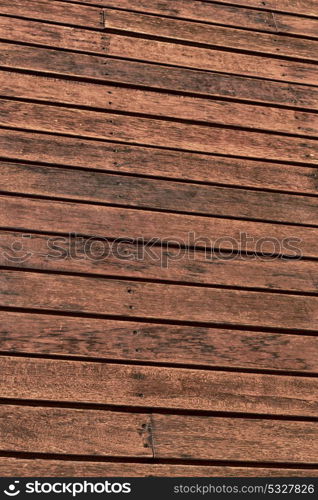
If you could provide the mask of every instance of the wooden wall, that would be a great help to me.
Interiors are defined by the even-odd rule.
[[[0,475],[169,476],[307,476],[318,474],[318,266],[318,167],[318,8],[316,0],[77,0],[0,0],[0,79],[1,83],[0,194],[0,368]]]

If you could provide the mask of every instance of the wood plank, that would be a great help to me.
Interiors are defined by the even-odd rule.
[[[318,469],[306,469],[292,468],[284,469],[276,467],[269,468],[259,467],[252,467],[204,466],[200,466],[159,464],[112,462],[84,461],[35,459],[31,459],[0,457],[0,472],[1,476],[37,477],[313,477],[318,475]]]
[[[198,1],[192,2],[188,0],[174,0],[173,4],[168,0],[157,0],[150,2],[147,0],[121,0],[120,4],[120,8],[144,13],[155,14],[172,17],[225,25],[278,34],[295,34],[314,37],[317,38],[317,20],[275,12],[274,16],[271,12],[249,8],[244,8],[233,5],[220,5],[216,2]],[[79,0],[79,3],[83,3],[103,7],[111,7],[118,8],[118,0]],[[64,3],[69,2],[73,0],[64,0]]]
[[[316,85],[318,73],[317,68],[314,64],[255,55],[241,54],[234,52],[216,50],[190,46],[186,47],[182,44],[158,41],[91,30],[84,30],[79,28],[56,25],[20,19],[18,23],[13,22],[14,18],[1,16],[0,21],[0,36],[3,40],[85,52],[135,60],[180,66],[197,69],[249,76],[274,80]]]
[[[73,409],[30,407],[7,405],[1,404],[0,409],[0,450],[39,453],[69,454],[124,457],[153,457],[149,443],[149,433],[148,428],[150,421],[150,415],[126,413]]]
[[[82,82],[4,71],[0,71],[0,78],[1,96],[38,100],[42,102],[58,103],[79,106],[84,106],[117,112],[126,112],[187,120],[247,128],[279,132],[291,134],[318,137],[318,114],[306,112],[253,105],[184,96],[141,90]],[[10,84],[14,80],[14,87]]]
[[[185,41],[194,44],[203,44],[207,46],[242,50],[257,53],[277,55],[283,57],[287,57],[298,58],[302,60],[317,60],[318,56],[318,42],[314,40],[295,38],[297,37],[280,36],[264,33],[256,33],[251,31],[229,28],[221,26],[198,23],[139,13],[109,9],[104,9],[104,20],[105,28],[111,30],[117,30],[121,32],[131,32],[143,35],[149,35],[172,40]],[[317,33],[318,31],[318,21],[317,23]]]
[[[316,262],[273,257],[269,258],[244,255],[230,255],[217,252],[190,251],[182,253],[180,249],[170,248],[168,252],[164,246],[144,246],[126,242],[120,243],[83,238],[67,238],[45,235],[18,233],[1,231],[0,236],[0,266],[21,269],[93,274],[100,276],[149,279],[185,283],[194,283],[235,287],[259,288],[265,290],[317,293],[318,271]]]
[[[250,413],[291,416],[312,417],[317,416],[318,404],[316,397],[318,389],[318,378],[275,375],[266,375],[171,368],[83,362],[60,360],[51,360],[0,356],[0,364],[2,376],[0,387],[2,398],[73,403],[87,403],[105,405],[158,408],[180,410],[233,412],[246,414]]]
[[[172,415],[157,415],[153,417],[155,452],[159,458],[176,458],[184,460],[233,460],[296,463],[317,463],[318,455],[318,449],[312,444],[317,441],[318,423],[314,422],[281,421],[277,420],[215,418],[211,417],[183,417]]]
[[[253,32],[212,25],[179,20],[126,11],[117,10],[118,4],[115,9],[101,9],[97,7],[78,4],[70,4],[56,1],[52,2],[45,0],[29,0],[27,4],[22,0],[18,0],[13,4],[8,0],[2,0],[0,8],[0,14],[14,17],[18,14],[20,18],[58,23],[79,27],[100,29],[101,27],[164,37],[179,40],[244,50],[310,60],[317,60],[317,41],[285,36],[281,37],[276,34],[258,33],[256,37]]]
[[[311,464],[317,462],[317,449],[311,444],[317,440],[318,427],[317,423],[309,422],[238,418],[200,417],[165,415],[148,415],[90,410],[83,410],[2,405],[0,411],[1,438],[0,443],[1,450],[20,452],[67,454],[124,457],[149,457],[153,446],[155,458],[173,458],[185,460],[201,459],[210,460],[236,460],[302,464]]]
[[[79,318],[57,315],[30,314],[0,311],[0,348],[2,352],[18,353],[55,354],[61,356],[78,356],[92,358],[148,362],[204,366],[249,369],[285,370],[289,371],[318,372],[318,341],[316,337],[290,334],[255,332],[239,330],[186,326],[182,326],[87,318]]]
[[[13,3],[8,0],[1,0],[0,11],[0,15],[15,16],[22,18],[44,21],[49,21],[55,23],[60,23],[68,25],[73,25],[79,27],[101,29],[103,26],[103,19],[101,9],[97,7],[76,3],[70,3],[55,1],[48,2],[47,0],[28,0],[27,3],[22,0],[17,0]]]
[[[248,250],[262,256],[267,254],[276,255],[318,257],[317,228],[294,226],[208,217],[128,209],[107,206],[84,204],[79,205],[74,202],[51,201],[10,196],[0,196],[1,228],[68,234],[73,233],[79,235],[106,238],[122,238],[129,242],[137,239],[140,245],[155,238],[158,243],[168,244],[173,243],[180,246],[208,249],[212,248],[232,251],[232,257],[237,254],[233,250],[239,250],[244,253]]]
[[[211,324],[238,325],[256,327],[266,327],[310,331],[316,331],[318,327],[318,297],[256,292],[218,289],[153,283],[133,282],[124,280],[45,274],[4,270],[1,275],[0,305],[4,307],[29,308],[39,310],[93,314],[174,321],[197,322]]]
[[[317,5],[315,0],[273,0],[234,0],[234,6],[239,5],[268,10],[271,10],[280,12],[295,13],[295,14],[318,17],[318,12]],[[218,3],[231,3],[231,1],[227,0],[212,0]]]
[[[207,186],[195,184],[111,174],[81,170],[57,168],[46,166],[0,162],[0,183],[2,193],[17,193],[58,198],[77,201],[85,201],[134,207],[207,215],[280,222],[318,225],[318,198],[314,197],[265,192],[215,186]]]
[[[286,83],[224,74],[170,66],[156,65],[134,61],[107,58],[106,56],[87,55],[79,53],[0,42],[0,66],[12,69],[33,70],[47,73],[71,76],[78,78],[88,78],[105,83],[104,81],[150,87],[157,89],[172,90],[207,96],[216,96],[239,99],[243,99],[247,101],[260,102],[312,109],[318,109],[318,88],[296,84],[290,85]]]
[[[2,129],[0,137],[0,150],[2,158],[25,161],[36,162],[40,161],[57,166],[83,167],[95,170],[133,174],[191,181],[239,186],[262,189],[271,189],[298,193],[313,194],[318,194],[317,175],[316,167],[302,167],[244,159],[219,157],[211,155],[195,154],[135,146],[121,145],[117,143],[80,139],[6,129]]]
[[[186,123],[168,121],[161,119],[152,119],[88,110],[74,109],[1,99],[0,125],[15,128],[22,128],[29,130],[58,133],[89,138],[127,142],[134,144],[165,147],[197,152],[235,155],[291,162],[302,162],[312,164],[318,164],[318,142],[313,139],[277,135],[251,131],[239,130],[207,125],[190,125]]]

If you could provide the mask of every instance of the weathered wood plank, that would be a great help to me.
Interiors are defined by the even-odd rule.
[[[232,0],[234,5],[239,5],[258,8],[268,10],[291,13],[302,15],[318,17],[318,12],[317,5],[314,0],[259,0]],[[228,0],[213,0],[219,3],[232,3]]]
[[[186,47],[182,44],[158,41],[135,37],[112,34],[72,27],[62,26],[19,19],[18,23],[13,22],[13,18],[1,16],[0,21],[0,36],[3,40],[24,43],[30,43],[49,47],[72,50],[149,62],[153,62],[204,70],[264,78],[306,84],[316,85],[318,74],[317,68],[314,64],[255,55],[241,54],[234,52],[224,51],[191,46]]]
[[[51,360],[0,356],[0,366],[2,377],[0,381],[1,398],[42,401],[86,403],[106,405],[205,411],[214,411],[278,415],[316,417],[318,409],[318,402],[316,396],[318,389],[318,378],[275,375],[266,375],[158,367],[138,366],[58,360]]]
[[[152,457],[148,428],[150,421],[150,415],[100,411],[92,411],[72,409],[27,407],[10,405],[0,405],[0,451],[18,451],[22,452],[87,455],[125,457]]]
[[[0,210],[2,214],[0,224],[2,229],[14,229],[46,232],[71,233],[104,238],[111,238],[138,239],[139,243],[155,239],[166,244],[172,243],[189,247],[204,248],[226,249],[231,251],[233,256],[233,250],[249,251],[261,254],[298,256],[318,257],[317,228],[294,226],[208,217],[128,209],[99,205],[81,204],[79,209],[79,205],[74,202],[51,201],[10,196],[0,196]]]
[[[202,417],[183,417],[171,415],[153,415],[155,452],[160,458],[178,458],[184,460],[234,460],[295,463],[317,463],[318,455],[317,447],[312,445],[317,441],[318,423],[308,422],[250,419],[237,419]]]
[[[138,463],[84,461],[33,459],[29,459],[0,457],[0,476],[39,477],[156,477],[313,477],[318,475],[318,469],[306,469],[290,468],[286,469],[278,468],[249,467],[207,466],[171,465],[150,464]]]
[[[23,128],[29,130],[54,132],[83,137],[132,143],[136,144],[179,149],[198,152],[237,155],[264,159],[318,164],[318,142],[315,140],[250,131],[239,130],[207,125],[190,125],[185,123],[106,113],[97,111],[66,108],[1,99],[0,125],[15,128]]]
[[[38,0],[28,0],[27,3],[22,0],[17,0],[13,3],[8,0],[1,0],[0,11],[0,15],[17,16],[20,18],[58,23],[86,28],[102,29],[103,25],[103,16],[100,8],[77,3],[69,3],[56,1]]]
[[[103,109],[109,111],[115,111],[126,112],[180,119],[247,128],[279,132],[291,134],[318,137],[318,114],[291,110],[284,110],[271,107],[244,104],[176,95],[151,91],[140,90],[88,83],[4,71],[0,71],[0,79],[1,95],[7,97],[31,99],[49,102]],[[10,83],[14,80],[14,86]]]
[[[147,0],[121,0],[120,4],[120,8],[139,12],[187,19],[250,29],[260,31],[271,32],[276,34],[287,33],[314,37],[317,38],[317,20],[303,17],[279,13],[268,12],[251,8],[244,8],[233,5],[220,5],[216,2],[198,1],[193,2],[186,0],[174,0],[173,4],[168,0],[158,0],[150,2]],[[83,0],[84,3],[102,7],[111,7],[118,8],[118,0]],[[72,0],[64,0],[65,3]]]
[[[97,142],[93,140],[81,139],[7,129],[2,129],[0,137],[0,150],[2,158],[16,159],[24,161],[40,161],[59,166],[66,165],[104,171],[112,171],[132,174],[164,177],[168,179],[174,179],[208,182],[263,189],[272,189],[309,194],[318,194],[317,174],[317,167],[302,167],[241,159],[219,157],[211,155],[195,154],[135,146],[121,145],[117,143]]]
[[[317,423],[310,422],[236,418],[174,416],[157,414],[151,415],[100,411],[1,405],[0,410],[0,449],[7,451],[86,455],[124,457],[152,457],[152,448],[156,458],[173,458],[187,460],[199,459],[212,460],[240,460],[249,461],[298,463],[309,464],[317,462],[317,449],[311,444],[317,441],[318,427]]]
[[[2,192],[54,197],[67,199],[128,206],[215,216],[231,217],[314,225],[318,225],[318,197],[313,197],[239,189],[169,181],[70,169],[57,168],[46,166],[0,162],[0,183]]]
[[[1,66],[12,69],[32,70],[61,75],[74,76],[78,78],[89,78],[95,80],[151,87],[158,89],[173,90],[201,95],[218,96],[267,103],[312,109],[318,109],[318,89],[313,87],[267,80],[251,78],[170,66],[156,65],[134,61],[107,58],[103,56],[90,55],[44,48],[27,46],[0,42],[0,62]]]
[[[66,316],[8,312],[0,310],[0,351],[5,352],[17,353],[56,354],[62,356],[78,356],[90,358],[121,360],[131,360],[143,362],[167,363],[213,367],[228,367],[244,369],[257,369],[298,371],[307,372],[318,372],[318,339],[312,336],[271,333],[201,327],[182,326],[86,318],[75,318]]]
[[[103,27],[125,31],[157,36],[197,43],[205,43],[212,46],[226,47],[276,55],[311,60],[317,60],[317,41],[286,36],[281,37],[276,34],[260,33],[256,35],[252,32],[219,26],[172,19],[144,14],[114,9],[105,9],[101,11],[99,7],[43,0],[29,0],[27,4],[22,0],[16,0],[14,4],[8,0],[2,0],[0,8],[0,14],[12,16],[17,15],[21,18],[58,23],[79,27],[99,29]]]
[[[39,310],[94,314],[174,321],[180,321],[260,327],[265,327],[316,331],[318,327],[318,297],[256,292],[218,289],[153,283],[131,282],[126,280],[45,274],[15,271],[2,271],[1,278],[0,303],[2,307],[30,308]]]
[[[234,29],[221,26],[198,23],[144,14],[112,9],[104,9],[104,21],[106,29],[117,30],[123,32],[131,32],[146,35],[157,36],[161,38],[167,38],[171,40],[185,41],[195,44],[204,44],[208,46],[241,50],[258,53],[276,55],[283,57],[289,57],[298,58],[302,60],[317,60],[318,56],[318,42],[314,40],[302,39],[294,37],[280,36],[264,33],[256,33],[251,31]],[[318,32],[318,20],[317,22],[317,34]]]
[[[0,265],[4,267],[14,267],[19,269],[61,271],[75,273],[85,273],[108,276],[174,281],[184,283],[195,283],[226,286],[259,288],[267,290],[275,290],[317,293],[318,273],[316,262],[281,258],[265,258],[243,255],[231,256],[217,252],[189,251],[183,254],[177,249],[158,246],[135,245],[128,242],[114,243],[107,241],[79,238],[64,238],[44,235],[8,232],[2,231],[0,235]]]

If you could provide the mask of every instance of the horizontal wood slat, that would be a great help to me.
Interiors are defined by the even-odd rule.
[[[47,408],[25,407],[1,404],[0,409],[0,451],[18,451],[47,453],[106,456],[127,457],[139,457],[152,458],[153,455],[149,441],[149,435],[150,415],[114,412],[76,410],[56,408]]]
[[[52,311],[108,315],[161,320],[194,322],[276,328],[310,330],[318,330],[318,297],[255,292],[150,283],[144,283],[112,279],[44,274],[14,271],[2,271],[1,276],[0,305],[4,307],[29,308]]]
[[[241,256],[224,254],[216,252],[190,251],[182,253],[179,249],[169,248],[168,253],[165,247],[136,245],[125,242],[115,243],[105,241],[74,238],[65,238],[43,235],[8,232],[0,232],[0,266],[22,269],[77,273],[85,273],[108,276],[174,281],[183,283],[258,288],[266,290],[291,291],[311,293],[317,293],[318,273],[316,262],[289,259]]]
[[[292,468],[284,469],[276,467],[269,468],[259,467],[198,466],[182,465],[168,465],[136,463],[86,461],[31,459],[14,458],[0,457],[0,473],[2,476],[37,477],[118,477],[225,477],[315,477],[318,473],[318,469],[305,469]]]
[[[274,105],[285,105],[299,108],[318,109],[318,88],[295,84],[291,85],[281,82],[211,72],[133,61],[107,58],[103,56],[87,55],[79,53],[0,42],[0,65],[12,69],[32,70],[81,78],[89,78],[95,80],[144,86],[167,90],[192,93],[200,95],[218,96],[229,98],[243,99],[248,101],[270,103]]]
[[[317,440],[318,423],[306,422],[240,418],[200,417],[137,414],[115,412],[55,408],[25,407],[2,405],[0,409],[0,448],[5,451],[86,455],[124,457],[140,457],[173,458],[187,460],[233,460],[297,463],[309,464],[317,462],[317,449],[311,444]]]
[[[285,33],[295,34],[307,36],[317,37],[317,20],[303,17],[279,13],[275,13],[232,5],[220,4],[213,2],[202,1],[176,0],[172,4],[170,0],[158,0],[150,2],[147,0],[121,0],[120,4],[120,8],[139,12],[187,19],[244,28],[252,30],[271,32],[276,34]],[[118,0],[81,0],[78,2],[103,7],[111,7],[118,8]],[[69,2],[73,0],[64,0],[64,3]]]
[[[133,12],[111,9],[104,9],[78,4],[69,4],[56,1],[52,2],[45,0],[29,0],[27,4],[22,0],[18,0],[13,4],[8,0],[2,0],[0,8],[0,14],[42,21],[46,21],[67,24],[73,26],[99,29],[104,28],[157,36],[196,43],[204,43],[209,45],[231,48],[303,59],[317,60],[317,41],[277,35],[278,34],[259,33],[255,37],[255,33],[245,30],[241,30],[210,24],[195,23],[178,19],[172,19]],[[214,9],[220,7],[213,4]],[[309,22],[305,18],[304,23]],[[224,6],[227,11],[228,6]]]
[[[316,463],[318,456],[318,449],[311,444],[317,440],[318,423],[266,420],[232,419],[224,418],[184,417],[169,415],[154,415],[154,431],[155,451],[157,455],[163,458],[198,459],[241,460],[247,461],[252,460],[258,461]],[[306,445],[302,443],[306,440]]]
[[[250,131],[213,127],[206,125],[190,125],[186,123],[179,123],[156,119],[152,119],[106,113],[97,111],[63,108],[55,106],[7,100],[1,100],[0,125],[15,128],[23,128],[29,130],[53,132],[90,138],[119,141],[152,146],[156,146],[208,153],[226,154],[285,161],[300,162],[318,165],[318,142],[313,139],[307,139]]]
[[[167,64],[205,70],[249,76],[306,84],[317,85],[318,68],[313,64],[255,55],[240,54],[231,52],[183,45],[176,43],[164,42],[128,36],[104,33],[91,30],[83,30],[78,28],[55,25],[19,19],[19,23],[13,22],[14,18],[1,16],[0,21],[0,36],[3,40],[41,45],[56,48],[81,51],[115,57]]]
[[[302,60],[318,60],[318,42],[313,40],[303,39],[293,37],[283,36],[261,33],[256,34],[247,30],[239,30],[218,26],[172,19],[145,14],[109,9],[104,9],[104,21],[106,29],[137,33],[143,35],[148,35],[188,42],[195,44],[206,44],[207,46],[233,49],[265,54],[269,54],[286,57],[298,58]],[[318,19],[317,21],[317,34],[318,32]]]
[[[103,109],[109,111],[118,111],[203,122],[225,125],[280,132],[284,133],[318,137],[318,114],[291,110],[283,110],[275,108],[221,101],[210,100],[184,96],[179,96],[150,91],[123,88],[106,85],[79,82],[4,71],[0,71],[0,79],[1,95],[7,97],[31,99],[49,102]],[[10,84],[14,80],[14,87]]]
[[[113,171],[121,173],[164,177],[168,179],[177,179],[190,181],[208,182],[262,189],[273,189],[298,193],[313,194],[318,194],[318,173],[316,167],[302,167],[241,159],[219,157],[211,155],[197,154],[131,146],[85,139],[81,139],[7,129],[2,129],[0,137],[0,153],[3,158],[15,159],[35,162],[40,161],[59,166],[67,165],[75,167],[82,167],[104,171]]]
[[[47,354],[65,356],[78,356],[92,358],[147,362],[195,365],[210,367],[226,367],[230,368],[280,370],[311,372],[318,372],[318,339],[312,336],[244,331],[190,326],[182,326],[87,318],[79,318],[57,315],[49,315],[0,311],[0,348],[2,352]]]
[[[317,5],[314,0],[258,0],[212,0],[218,3],[223,3],[228,4],[232,3],[239,6],[246,6],[256,8],[297,14],[318,17],[318,10]]]
[[[318,197],[301,196],[248,190],[195,184],[143,178],[80,170],[57,168],[46,166],[0,162],[0,183],[2,192],[54,197],[67,199],[127,206],[199,214],[205,215],[254,219],[314,225],[318,225]]]
[[[120,406],[144,407],[185,410],[212,411],[313,417],[317,416],[318,404],[315,394],[318,390],[318,378],[219,372],[172,368],[136,366],[68,361],[5,357],[0,357],[0,368],[3,377],[0,381],[1,398],[43,401],[86,403]]]
[[[0,224],[3,229],[7,228],[46,232],[54,232],[66,234],[75,233],[88,236],[107,238],[142,239],[138,242],[149,241],[155,238],[166,243],[175,242],[180,245],[193,246],[197,248],[210,248],[247,251],[283,255],[317,257],[318,253],[317,232],[315,228],[274,224],[178,214],[173,214],[86,204],[79,205],[74,202],[65,202],[29,199],[21,197],[5,196],[0,196],[0,209],[2,213]]]

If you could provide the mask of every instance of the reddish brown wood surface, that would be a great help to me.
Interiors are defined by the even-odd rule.
[[[0,266],[22,269],[91,274],[106,276],[173,281],[183,283],[258,288],[266,290],[276,290],[317,293],[317,262],[273,257],[258,257],[245,255],[237,256],[215,251],[190,250],[183,252],[178,249],[170,247],[168,252],[165,246],[144,245],[125,242],[116,243],[106,240],[69,237],[58,237],[46,234],[33,234],[2,231],[0,235]]]
[[[274,255],[278,254],[295,257],[299,256],[318,257],[317,228],[227,219],[140,210],[99,205],[82,204],[79,212],[77,203],[35,199],[10,196],[0,196],[1,224],[2,229],[17,229],[67,234],[71,233],[106,238],[122,238],[130,240],[140,238],[139,242],[149,241],[156,237],[159,242],[169,243],[173,242],[180,245],[193,246],[197,248],[218,248],[230,250],[251,251],[255,253]]]
[[[198,322],[213,324],[221,324],[292,329],[316,331],[318,327],[318,297],[279,294],[197,287],[135,282],[102,278],[98,278],[30,273],[15,271],[3,271],[1,277],[0,306],[64,312],[93,314],[174,321]],[[74,289],[79,292],[74,294]]]
[[[318,342],[316,337],[274,332],[270,333],[202,327],[195,327],[99,319],[85,318],[76,318],[58,315],[49,315],[0,311],[0,351],[15,353],[57,354],[61,356],[78,356],[92,358],[146,362],[178,364],[249,369],[283,370],[309,372],[318,372]]]
[[[24,43],[28,43],[56,48],[80,51],[91,53],[150,62],[160,63],[219,72],[283,81],[316,85],[318,72],[315,65],[301,62],[247,54],[196,47],[175,43],[158,41],[128,36],[105,33],[91,30],[84,30],[79,28],[55,25],[20,19],[18,23],[13,22],[15,18],[5,17],[0,17],[0,35],[3,40]]]
[[[70,166],[105,171],[134,174],[153,177],[163,177],[169,179],[189,180],[201,182],[275,190],[309,194],[318,194],[318,173],[316,167],[300,167],[293,165],[247,160],[249,159],[219,157],[211,155],[195,154],[135,146],[122,145],[114,142],[105,142],[44,134],[15,130],[3,129],[0,138],[0,151],[3,158],[15,159],[34,162],[40,161],[57,166]]]
[[[274,160],[301,162],[312,164],[318,164],[318,144],[316,140],[250,131],[223,128],[205,125],[191,125],[184,123],[114,114],[88,110],[73,109],[7,100],[3,99],[1,103],[0,118],[0,125],[19,128],[23,122],[23,128],[28,130],[45,131],[89,138],[109,140],[145,145],[179,149],[198,152],[236,155]]]
[[[17,451],[65,454],[128,457],[153,457],[149,441],[149,433],[148,428],[150,421],[150,415],[102,411],[54,408],[28,407],[1,404],[0,409],[0,451]]]
[[[303,59],[317,59],[317,41],[286,36],[281,37],[276,34],[258,33],[257,38],[252,31],[240,30],[209,24],[196,23],[177,19],[173,19],[126,11],[111,9],[102,10],[96,7],[78,4],[64,3],[56,1],[40,0],[29,0],[27,4],[21,0],[17,0],[14,4],[8,0],[2,0],[0,8],[0,14],[14,16],[18,14],[19,18],[60,23],[79,27],[101,29],[102,27],[141,34],[152,35],[196,43],[202,43],[212,46],[218,46],[222,48],[231,48]],[[212,7],[219,8],[215,3]],[[229,6],[224,6],[227,11]],[[116,7],[122,6],[117,3]],[[304,19],[305,25],[308,20]]]
[[[302,60],[317,60],[318,45],[318,41],[285,36],[283,37],[265,33],[258,33],[256,37],[254,32],[245,30],[240,30],[213,25],[179,20],[124,11],[109,9],[103,9],[105,29],[137,33],[143,36],[148,35],[195,44],[203,44],[211,48],[216,47],[250,51],[257,53],[279,55],[277,56],[298,58]],[[317,21],[317,31],[318,29],[318,19]]]
[[[245,414],[251,413],[276,415],[313,417],[317,416],[318,404],[315,395],[318,390],[318,379],[310,377],[244,374],[172,368],[138,366],[70,361],[19,358],[0,356],[0,368],[3,377],[0,381],[1,398],[78,403],[89,403],[106,405],[187,410],[233,412]]]
[[[187,120],[279,132],[299,135],[318,136],[318,114],[291,110],[282,110],[278,108],[235,103],[228,101],[209,100],[184,96],[169,95],[158,92],[123,88],[106,85],[79,82],[10,72],[0,71],[0,77],[1,95],[7,97],[21,98],[79,106],[84,106],[112,111],[126,112]],[[10,84],[14,79],[15,85]]]
[[[174,458],[185,460],[236,460],[269,462],[314,464],[318,460],[317,449],[311,444],[317,440],[318,424],[311,422],[240,418],[198,417],[152,414],[154,415],[88,410],[2,405],[0,409],[0,449],[8,451],[65,454],[123,457],[139,457]]]
[[[139,463],[84,461],[65,460],[27,459],[0,457],[0,474],[3,476],[16,476],[19,470],[19,477],[103,477],[221,477],[315,477],[318,473],[318,469],[311,468],[309,469],[292,467],[287,469],[276,467],[267,468],[261,467],[254,468],[246,466],[237,467],[219,466],[163,465],[147,463]]]
[[[129,84],[137,86],[143,86],[207,96],[217,96],[259,102],[290,106],[296,108],[318,109],[318,91],[316,87],[294,84],[292,86],[287,83],[205,71],[126,60],[108,58],[103,56],[87,55],[80,53],[5,43],[0,41],[0,62],[2,66],[7,68],[40,71],[45,73],[72,76],[79,78],[88,78],[99,81]]]
[[[0,176],[1,192],[16,193],[66,199],[127,206],[206,215],[252,219],[314,225],[318,225],[318,198],[314,197],[255,191],[240,189],[169,181],[70,169],[66,169],[35,165],[0,162]]]
[[[0,136],[0,395],[0,475],[76,475],[267,476],[305,476],[317,473],[318,296],[317,291],[318,85],[317,66],[318,12],[314,0],[153,0],[61,0],[2,1],[0,8]]]
[[[311,444],[317,441],[318,423],[306,422],[251,419],[238,419],[202,417],[184,417],[169,415],[154,415],[154,433],[155,451],[158,456],[165,458],[177,457],[184,460],[197,459],[236,460],[257,460],[265,462],[285,462],[294,463],[299,461],[303,463],[317,463],[318,449]],[[302,445],[305,440],[307,445]]]
[[[226,2],[233,5],[220,4],[213,2],[204,1],[174,0],[173,4],[168,0],[153,1],[143,0],[121,0],[120,8],[139,12],[187,19],[250,29],[251,30],[270,32],[277,34],[284,33],[303,35],[317,38],[317,20],[293,15],[289,15],[290,10],[285,14],[239,7],[231,2]],[[118,8],[118,0],[81,0],[78,2],[96,6]],[[72,0],[64,0],[66,4]]]
[[[318,17],[318,9],[315,0],[259,0],[213,0],[219,3],[226,3],[224,4],[232,3],[233,5],[254,7],[257,8],[282,12],[293,13],[302,15]]]

